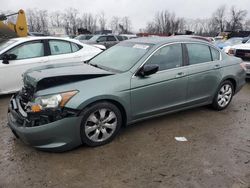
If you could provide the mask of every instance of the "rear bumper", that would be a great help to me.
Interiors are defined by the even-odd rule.
[[[22,118],[25,120],[26,118],[20,113],[18,109],[14,110],[11,105],[9,105],[8,116],[8,124],[13,133],[25,143],[34,147],[38,149],[50,151],[54,151],[59,152],[69,150],[81,145],[80,129],[81,121],[81,116],[75,117],[70,117],[55,121],[44,125],[31,127],[26,127],[22,125],[18,122],[18,118]],[[22,108],[19,105],[18,108]]]

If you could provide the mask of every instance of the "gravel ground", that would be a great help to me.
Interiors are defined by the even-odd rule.
[[[221,187],[232,188],[250,188],[250,82],[248,82],[244,88],[235,96],[231,104],[226,110],[219,112],[214,111],[207,107],[198,108],[169,115],[153,119],[138,123],[123,130],[117,138],[111,143],[102,147],[90,148],[83,146],[71,151],[63,153],[51,153],[39,151],[27,146],[14,137],[7,125],[6,115],[7,107],[10,96],[0,96],[0,188],[4,187],[16,187],[21,188],[38,187],[83,187],[87,188],[100,187],[108,188],[131,187],[142,188],[146,187],[159,188],[164,187],[217,188]],[[187,138],[188,142],[178,142],[173,138],[177,136],[183,136]]]

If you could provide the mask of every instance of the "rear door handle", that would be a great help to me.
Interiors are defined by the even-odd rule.
[[[220,67],[219,63],[218,65],[217,63],[214,67],[214,69],[219,69]]]
[[[177,72],[176,78],[183,77],[185,76],[185,73],[183,72],[179,72],[178,74]]]

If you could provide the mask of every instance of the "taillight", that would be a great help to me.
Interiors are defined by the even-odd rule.
[[[242,63],[240,63],[241,68],[245,70],[246,71],[247,70],[246,65],[243,61]]]

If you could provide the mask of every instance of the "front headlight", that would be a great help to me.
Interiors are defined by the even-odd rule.
[[[236,54],[235,53],[235,49],[234,48],[230,48],[227,53],[227,54],[232,55]]]
[[[31,107],[31,111],[34,112],[39,112],[43,110],[44,109],[52,109],[60,107],[64,107],[65,105],[78,91],[71,91],[67,92],[56,94],[44,96],[37,97]]]

